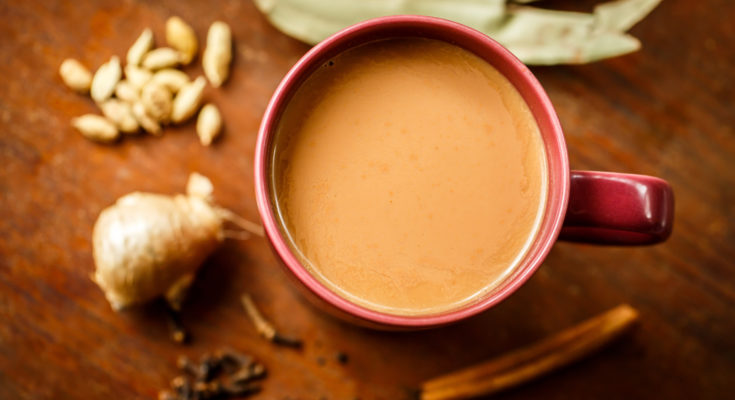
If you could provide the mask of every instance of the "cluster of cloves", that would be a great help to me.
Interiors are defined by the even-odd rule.
[[[264,365],[257,362],[252,356],[229,349],[224,349],[211,353],[207,353],[203,355],[199,363],[195,363],[185,356],[180,356],[177,361],[177,367],[185,374],[175,377],[171,382],[171,390],[164,390],[159,393],[158,400],[196,400],[223,399],[233,397],[244,397],[260,391],[260,386],[256,381],[260,380],[266,376],[266,369]]]

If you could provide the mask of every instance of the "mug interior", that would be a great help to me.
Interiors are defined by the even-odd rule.
[[[403,328],[431,327],[458,321],[488,309],[508,296],[527,280],[540,265],[558,236],[566,209],[569,190],[569,166],[563,134],[556,114],[544,90],[528,68],[502,46],[482,33],[460,24],[438,18],[421,16],[393,16],[373,19],[347,28],[326,39],[306,53],[289,72],[277,88],[265,112],[256,144],[255,165],[256,200],[266,233],[276,253],[299,282],[315,295],[346,314],[372,324]],[[278,222],[270,182],[270,171],[272,147],[280,116],[296,90],[320,65],[343,51],[368,42],[395,37],[418,37],[439,40],[464,48],[483,59],[505,76],[515,87],[528,105],[537,123],[545,147],[547,163],[547,197],[545,210],[535,240],[518,266],[502,282],[479,299],[458,309],[432,315],[406,316],[383,313],[353,303],[336,294],[308,272],[291,250]]]

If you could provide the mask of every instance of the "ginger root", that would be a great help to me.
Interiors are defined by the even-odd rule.
[[[157,194],[134,192],[119,198],[116,203],[101,212],[95,224],[93,234],[93,254],[96,267],[93,279],[101,288],[114,310],[145,302],[164,295],[174,309],[178,309],[185,293],[202,263],[221,243],[227,235],[224,226],[225,221],[233,221],[242,228],[261,235],[260,227],[253,223],[241,224],[243,220],[228,210],[216,206],[211,199],[212,185],[206,177],[193,172],[190,177],[186,195],[169,196]]]

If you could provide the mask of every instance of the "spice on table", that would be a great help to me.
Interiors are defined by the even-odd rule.
[[[638,311],[627,305],[621,305],[615,308],[538,342],[483,363],[455,372],[426,381],[421,385],[420,398],[426,400],[464,399],[494,393],[517,386],[581,359],[606,345],[628,330],[638,320]]]
[[[199,111],[207,79],[200,77],[192,81],[186,73],[176,68],[191,62],[198,50],[198,42],[194,30],[181,18],[174,16],[168,19],[166,25],[166,39],[171,47],[156,47],[151,29],[145,29],[129,49],[125,58],[127,64],[123,69],[119,57],[113,56],[92,74],[85,66],[75,59],[64,59],[58,71],[66,86],[80,93],[88,93],[105,116],[88,115],[73,119],[72,124],[86,138],[99,142],[110,143],[119,138],[119,132],[134,134],[142,130],[156,136],[162,133],[161,125],[184,123]],[[226,23],[218,21],[213,23],[208,36],[208,45],[203,56],[203,69],[213,87],[219,87],[229,76],[232,48],[230,27]],[[222,121],[216,107],[210,105],[201,116],[196,130],[203,145],[208,146],[221,131]]]
[[[221,395],[223,391],[223,387],[221,383],[217,382],[194,382],[194,392],[197,398],[210,398]]]
[[[256,384],[246,384],[242,385],[231,385],[224,388],[226,395],[238,397],[245,396],[257,393],[261,390],[261,386]]]
[[[230,222],[243,231],[233,231],[239,237],[244,232],[262,235],[262,228],[215,204],[212,198],[212,184],[206,177],[193,172],[189,178],[186,195],[169,196],[157,194],[134,192],[122,197],[114,204],[101,212],[95,224],[93,234],[93,253],[96,270],[92,278],[104,292],[106,298],[115,310],[163,297],[175,311],[179,309],[184,296],[202,262],[218,247],[225,238],[233,236],[233,232],[225,229],[225,223]],[[179,343],[187,337],[177,320],[177,314],[172,312],[171,317],[175,338]]]
[[[62,62],[59,72],[66,85],[73,90],[81,93],[85,93],[89,92],[92,80],[92,75],[87,68],[78,61],[70,58]]]
[[[260,385],[254,384],[247,384],[225,383],[214,382],[206,383],[200,382],[195,384],[194,392],[198,399],[204,399],[219,398],[223,396],[234,397],[240,397],[254,394],[260,391]]]
[[[73,118],[71,122],[74,127],[86,138],[97,142],[108,143],[116,140],[119,136],[119,132],[116,126],[109,120],[101,116],[90,114],[86,114],[79,117]]]
[[[188,339],[189,336],[182,322],[181,321],[179,311],[170,306],[170,304],[166,303],[164,305],[166,309],[167,317],[169,322],[171,339],[175,342],[181,344],[185,343]]]
[[[183,86],[179,91],[173,101],[171,113],[171,120],[175,123],[183,123],[193,116],[199,109],[204,89],[207,81],[201,76],[193,81]]]
[[[177,367],[185,374],[175,377],[171,382],[171,390],[164,390],[159,393],[159,400],[182,400],[191,399],[204,400],[218,398],[243,397],[259,392],[261,388],[259,384],[254,381],[262,380],[266,375],[266,370],[264,366],[254,360],[252,356],[229,349],[221,349],[214,353],[205,353],[201,358],[199,363],[194,363],[187,357],[182,355],[177,360]]]
[[[132,107],[129,103],[115,99],[109,99],[98,105],[100,108],[104,116],[110,121],[114,123],[119,131],[125,133],[136,133],[139,129],[139,125],[132,111]]]
[[[145,107],[141,101],[137,100],[132,106],[132,110],[133,114],[136,118],[141,128],[148,133],[155,136],[161,136],[161,127],[158,121],[149,115],[148,114]]]
[[[190,80],[187,74],[177,69],[167,68],[155,72],[151,78],[151,82],[164,86],[168,90],[173,94],[178,92],[186,85],[190,82]]]
[[[227,79],[229,75],[230,65],[232,58],[232,36],[231,31],[228,25],[221,21],[216,21],[210,27],[208,31],[206,45],[202,58],[202,67],[207,78],[214,87],[220,87]]]
[[[182,355],[177,358],[176,366],[180,370],[186,373],[199,379],[200,374],[198,365],[195,365],[187,356]]]
[[[166,87],[151,80],[143,88],[140,94],[140,101],[143,105],[147,114],[148,115],[160,123],[167,123],[172,118],[173,101],[173,97],[171,92]]]
[[[215,105],[211,103],[209,103],[204,106],[200,110],[196,125],[196,130],[202,145],[209,146],[212,142],[220,133],[222,129],[222,120],[219,111]]]
[[[113,93],[116,86],[122,75],[121,65],[117,56],[112,56],[108,62],[99,67],[93,76],[90,89],[90,95],[95,102],[100,103],[110,97]]]
[[[252,363],[250,366],[242,368],[238,371],[230,376],[230,379],[233,383],[242,384],[265,377],[266,373],[266,369],[262,364],[256,363]]]
[[[235,351],[231,349],[225,348],[217,351],[214,355],[216,359],[221,360],[223,367],[232,369],[233,368],[238,370],[246,367],[250,367],[254,363],[254,359],[251,355],[245,354]]]
[[[165,32],[166,34],[166,40],[169,45],[180,52],[182,58],[181,60],[183,64],[189,64],[196,54],[198,47],[198,41],[195,33],[192,27],[187,24],[184,20],[177,16],[172,16],[166,22]]]
[[[169,390],[163,390],[159,392],[158,396],[158,400],[177,400],[180,398],[175,393]]]
[[[171,381],[170,385],[179,398],[189,399],[189,398],[193,397],[194,391],[192,385],[189,381],[185,376],[177,376]]]
[[[144,57],[154,46],[154,37],[150,28],[146,28],[129,49],[126,55],[126,61],[129,66],[138,66],[142,61]]]
[[[138,90],[141,90],[148,81],[152,79],[153,73],[150,71],[136,65],[127,64],[124,69],[125,80],[127,80],[132,86]]]
[[[299,348],[303,345],[302,341],[298,339],[284,336],[278,332],[275,328],[261,313],[250,296],[246,293],[241,296],[241,300],[247,314],[255,326],[256,330],[260,335],[273,343],[290,347]]]
[[[174,67],[180,64],[183,58],[183,57],[177,50],[167,47],[161,47],[150,51],[144,56],[141,65],[145,68],[152,71],[161,69]]]

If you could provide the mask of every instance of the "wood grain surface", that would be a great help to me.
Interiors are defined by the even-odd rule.
[[[120,196],[134,190],[174,193],[183,191],[188,174],[195,170],[212,178],[217,202],[248,218],[257,219],[252,176],[253,149],[261,114],[280,79],[308,47],[276,31],[248,0],[145,2],[141,1],[51,2],[15,0],[0,3],[0,346],[0,399],[69,399],[152,398],[176,375],[175,358],[182,353],[197,359],[203,352],[226,346],[252,353],[268,366],[270,374],[258,399],[404,399],[424,380],[495,356],[530,343],[626,301],[641,311],[641,325],[626,338],[593,357],[530,384],[495,397],[503,399],[629,398],[706,399],[730,398],[735,390],[735,83],[735,4],[727,0],[666,0],[632,31],[645,45],[638,53],[589,65],[533,68],[557,109],[566,134],[573,168],[632,172],[661,176],[673,185],[676,197],[675,230],[668,243],[652,247],[624,248],[558,243],[536,275],[507,301],[480,316],[451,327],[415,333],[388,333],[361,329],[335,320],[305,304],[289,285],[264,240],[229,241],[206,262],[184,308],[183,319],[194,339],[187,347],[171,343],[161,309],[153,305],[115,314],[89,276],[93,269],[90,240],[97,213]],[[163,137],[139,136],[108,146],[88,142],[70,127],[71,117],[97,110],[90,99],[67,90],[56,73],[63,58],[74,57],[94,69],[114,54],[122,56],[143,28],[150,26],[161,44],[165,19],[177,14],[192,24],[201,40],[214,19],[230,23],[236,43],[232,77],[221,90],[206,89],[206,99],[221,108],[226,127],[223,137],[210,148],[200,146],[192,123],[166,130]],[[237,298],[247,290],[277,326],[306,340],[304,350],[277,348],[258,337]],[[346,365],[336,361],[339,350],[350,356]],[[202,72],[197,64],[185,70],[192,76]],[[574,2],[551,1],[545,4],[567,6]],[[575,6],[589,11],[593,0]]]

